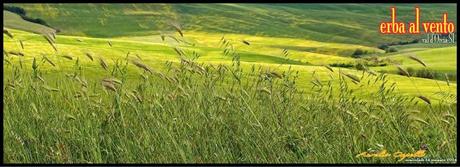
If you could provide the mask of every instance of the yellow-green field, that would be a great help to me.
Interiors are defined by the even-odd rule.
[[[211,64],[230,64],[233,57],[222,55],[223,49],[219,47],[219,39],[223,36],[219,34],[199,33],[187,33],[187,40],[196,44],[192,46],[184,44],[180,44],[169,38],[163,43],[160,36],[134,37],[126,37],[111,39],[65,36],[60,36],[57,40],[59,52],[55,52],[42,36],[12,30],[17,39],[22,39],[25,48],[22,52],[20,44],[14,40],[6,38],[4,44],[7,51],[18,51],[30,56],[22,57],[23,63],[30,63],[34,56],[40,58],[45,55],[52,60],[65,63],[64,67],[43,66],[46,70],[55,71],[65,70],[65,66],[71,66],[75,61],[69,61],[58,56],[67,55],[77,58],[87,69],[95,74],[100,70],[97,61],[93,62],[84,55],[89,53],[97,57],[102,57],[112,64],[114,60],[125,57],[128,52],[133,56],[138,55],[147,64],[153,67],[160,68],[167,61],[179,62],[178,56],[173,47],[178,46],[190,53],[194,51],[201,55],[196,61]],[[301,74],[298,85],[308,90],[312,85],[312,72],[316,71],[320,80],[329,81],[329,70],[322,65],[340,62],[356,62],[353,58],[334,55],[333,52],[344,52],[358,48],[378,50],[361,46],[342,44],[330,44],[312,41],[277,38],[268,38],[239,35],[225,34],[225,38],[234,43],[234,48],[238,50],[243,67],[247,69],[252,65],[258,65],[282,71],[290,66]],[[416,84],[416,88],[407,76],[388,74],[389,82],[395,82],[400,93],[409,94],[415,96],[421,94],[428,97],[436,98],[435,93],[440,91],[448,90],[454,94],[456,90],[456,83],[450,83],[450,88],[446,82],[420,78],[411,78]],[[435,49],[414,53],[426,62],[430,68],[452,71],[456,70],[456,47]],[[281,48],[274,47],[282,44],[287,46],[310,47],[324,48],[322,50],[330,50],[330,55],[308,52],[289,50],[289,55],[285,57]],[[403,67],[424,67],[415,61],[400,55],[388,56],[397,60],[403,60]],[[355,74],[361,78],[362,71],[346,69],[341,70]],[[389,65],[383,68],[398,71],[397,66]],[[243,40],[251,41],[251,45],[246,45],[241,42]],[[10,61],[17,61],[22,58],[12,57]],[[113,47],[108,46],[107,41],[112,41]],[[445,57],[446,59],[445,66],[440,65]],[[382,67],[375,67],[376,72]],[[367,92],[372,90],[360,90]],[[332,67],[336,71],[339,69]]]
[[[370,158],[356,156],[363,152],[377,152],[382,151],[411,153],[422,151],[430,159],[450,159],[456,157],[457,147],[457,90],[456,75],[456,46],[435,47],[419,45],[401,46],[397,53],[387,53],[370,45],[376,42],[362,43],[358,40],[346,45],[344,38],[328,41],[311,38],[294,38],[291,33],[286,36],[262,35],[247,33],[217,33],[202,26],[203,31],[192,30],[164,31],[160,34],[144,31],[135,34],[136,27],[120,27],[133,32],[129,33],[115,32],[105,33],[102,28],[94,25],[86,27],[83,31],[68,29],[57,35],[55,42],[49,42],[42,35],[30,33],[26,23],[18,21],[19,17],[8,17],[4,23],[23,25],[4,28],[3,48],[4,162],[9,163],[409,163],[400,157]],[[55,19],[59,16],[73,17],[78,9],[87,9],[85,5],[77,5],[73,8],[42,5],[20,5],[38,15],[45,16],[58,25],[64,25],[64,19]],[[145,9],[132,10],[128,7],[107,5],[95,7],[101,9],[106,22],[110,12],[121,9],[130,15],[155,15],[163,14]],[[447,75],[447,79],[436,77],[432,79],[399,75],[409,68]],[[360,58],[352,58],[353,53],[358,49],[369,53]],[[255,11],[259,14],[271,11],[264,6],[256,6]],[[244,5],[226,5],[247,11]],[[330,8],[339,6],[318,6],[317,10]],[[359,63],[367,63],[364,69],[357,68]],[[34,30],[45,28],[31,23]],[[358,5],[347,7],[351,9],[363,7]],[[46,14],[44,9],[56,9]],[[49,31],[31,31],[37,33],[48,33]],[[336,64],[353,65],[346,68]],[[416,56],[419,60],[410,59],[410,55]],[[376,60],[386,63],[375,65]],[[169,9],[167,5],[160,9]],[[101,36],[89,35],[82,32]]]

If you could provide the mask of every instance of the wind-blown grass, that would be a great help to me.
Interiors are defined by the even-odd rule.
[[[385,149],[393,151],[414,152],[428,146],[427,157],[433,159],[455,158],[456,154],[456,118],[456,84],[444,85],[436,88],[426,87],[434,81],[413,78],[408,82],[405,77],[386,74],[378,74],[330,67],[286,64],[270,64],[241,62],[245,55],[229,45],[219,50],[229,49],[225,54],[230,59],[219,63],[199,61],[187,51],[175,53],[174,46],[167,45],[143,47],[138,50],[153,50],[156,56],[127,54],[137,46],[131,42],[112,40],[113,46],[108,46],[106,40],[85,39],[86,44],[60,44],[58,38],[57,47],[72,55],[72,61],[61,56],[51,55],[42,61],[34,56],[33,51],[47,47],[50,54],[55,51],[41,38],[27,42],[23,56],[3,56],[10,64],[4,66],[4,162],[11,163],[209,163],[291,163],[295,162],[312,163],[366,163],[370,162],[395,163],[397,158],[370,158],[356,157],[360,152]],[[437,92],[443,97],[436,100],[428,96],[407,95],[400,89],[415,87],[418,93]],[[91,61],[86,54],[88,49],[102,61]],[[13,48],[15,42],[11,40],[5,48]],[[71,41],[68,37],[62,41]]]

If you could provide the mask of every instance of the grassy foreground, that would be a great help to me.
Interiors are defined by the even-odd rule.
[[[310,65],[278,58],[269,58],[233,49],[223,53],[233,42],[222,48],[203,45],[188,48],[182,44],[144,44],[132,41],[112,40],[110,47],[105,39],[82,38],[64,37],[58,40],[58,54],[54,53],[49,45],[39,36],[24,34],[27,40],[23,50],[16,41],[4,36],[6,50],[4,66],[4,162],[67,163],[160,163],[178,162],[199,163],[267,163],[291,163],[295,162],[316,163],[365,163],[372,162],[391,163],[406,162],[399,157],[375,158],[356,157],[360,152],[386,150],[392,153],[398,151],[413,153],[427,145],[426,158],[437,159],[455,158],[457,149],[456,142],[457,127],[456,88],[456,83],[439,82],[440,86],[436,86],[433,80],[385,74],[371,74],[370,72]],[[206,61],[195,55],[193,49],[202,55],[214,50],[222,56],[221,60]],[[247,58],[256,57],[259,63],[251,63]],[[25,56],[13,55],[19,49]],[[427,98],[416,98],[421,91]],[[133,53],[132,49],[139,50],[138,56]]]

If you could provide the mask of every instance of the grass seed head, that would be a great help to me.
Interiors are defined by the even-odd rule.
[[[24,57],[24,53],[16,51],[9,51],[8,54],[19,56],[20,56]]]
[[[454,119],[452,120],[456,120],[456,117],[454,115],[447,113],[443,115],[444,117]]]
[[[78,76],[74,78],[84,87],[87,88],[88,84],[86,80],[83,78],[84,79],[80,79]]]
[[[174,23],[170,23],[170,24],[180,35],[182,38],[184,36],[182,30],[179,25]]]
[[[417,97],[424,101],[428,104],[432,105],[431,104],[430,98],[429,100],[427,97],[421,95]]]
[[[359,84],[360,80],[357,76],[356,76],[352,74],[344,73],[343,72],[344,75],[351,79],[355,82],[358,82]]]
[[[372,75],[375,76],[377,76],[377,72],[376,72],[372,70],[368,70],[367,72]]]
[[[176,47],[175,46],[174,51],[180,56],[184,56],[184,52],[178,48]]]
[[[45,56],[43,56],[43,59],[47,62],[53,66],[55,66],[55,65],[50,59]]]
[[[70,55],[64,55],[62,57],[70,60],[74,60],[73,59]]]
[[[284,77],[280,74],[274,71],[273,71],[269,73],[271,74],[270,75],[273,77],[279,78],[280,79]]]
[[[111,82],[105,82],[103,81],[102,83],[105,88],[115,92],[117,91],[115,85]]]
[[[44,79],[39,75],[37,75],[37,78],[44,83],[45,83],[45,79]]]
[[[106,62],[103,58],[99,58],[99,63],[104,70],[108,70],[108,66]]]
[[[22,49],[24,49],[24,45],[22,40],[19,40],[20,45]]]
[[[142,69],[151,73],[152,74],[153,72],[149,67],[140,61],[138,60],[133,60],[132,63],[138,67]]]
[[[426,125],[428,125],[430,124],[421,118],[417,117],[413,117],[413,121],[414,120],[418,122],[422,123]]]
[[[47,90],[50,91],[56,92],[60,90],[59,89],[51,87],[47,85],[43,85],[42,87]]]
[[[265,88],[260,88],[257,90],[265,93],[270,94],[271,94],[271,91],[264,87]]]
[[[107,82],[119,84],[122,84],[122,81],[118,79],[114,78],[106,78],[102,80],[104,81],[102,82]]]
[[[13,38],[13,36],[7,29],[3,28],[3,34],[6,34],[8,37]]]
[[[89,53],[85,53],[86,56],[92,61],[93,61],[93,56]]]
[[[140,60],[142,60],[142,59],[138,54],[134,55]]]
[[[164,34],[160,34],[161,39],[164,43],[165,39],[165,35]]]
[[[409,58],[415,61],[416,61],[425,67],[426,67],[426,63],[417,57],[413,55],[410,55]]]
[[[66,119],[72,120],[76,120],[77,119],[73,116],[69,114],[67,114],[65,115]]]
[[[49,34],[45,34],[47,35],[43,35],[43,36],[52,47],[57,53],[57,45],[56,47],[55,42],[53,36]]]
[[[398,70],[404,75],[408,77],[410,77],[410,75],[406,70],[401,67],[402,66],[397,65]]]
[[[33,71],[34,69],[35,71],[38,67],[38,65],[36,61],[36,59],[34,56],[32,66]]]
[[[328,65],[324,65],[324,67],[328,69],[329,71],[334,72],[332,68]]]

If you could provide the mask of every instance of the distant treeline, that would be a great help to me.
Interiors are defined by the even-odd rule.
[[[445,80],[456,81],[457,76],[456,73],[446,73],[438,71],[425,69],[417,69],[410,67],[409,66],[406,70],[409,74],[411,76],[417,77],[430,79]],[[406,75],[399,71],[398,74],[401,75]]]
[[[27,21],[43,25],[57,30],[58,32],[59,30],[55,28],[54,28],[47,23],[46,22],[45,20],[38,18],[32,18],[26,15],[27,14],[25,10],[24,9],[20,7],[4,5],[4,10],[5,10],[18,14],[23,19]]]
[[[397,51],[397,49],[393,47],[390,46],[399,45],[405,45],[410,44],[417,43],[421,40],[417,39],[415,39],[411,41],[402,41],[389,43],[385,43],[377,46],[378,48],[386,51],[386,53],[395,52]]]

